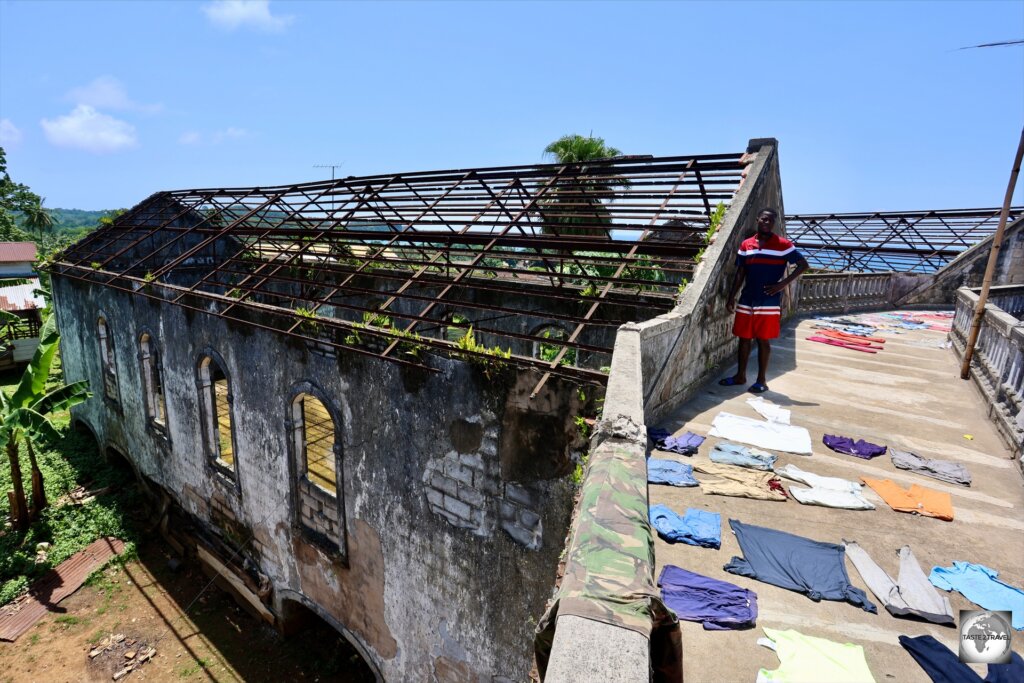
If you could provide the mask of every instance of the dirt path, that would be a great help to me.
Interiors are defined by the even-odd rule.
[[[109,568],[59,605],[65,612],[47,615],[14,643],[0,643],[0,683],[52,683],[109,682],[126,661],[126,652],[143,653],[147,647],[156,647],[157,655],[124,677],[119,682],[152,681],[373,681],[355,651],[329,626],[320,622],[289,640],[282,639],[273,629],[249,616],[228,595],[211,586],[193,604],[193,599],[209,581],[196,564],[185,563],[174,572],[168,565],[170,557],[162,547],[153,544],[140,550],[140,558],[121,567]],[[89,652],[112,634],[124,634],[125,640],[90,660]],[[186,618],[183,610],[191,604]]]

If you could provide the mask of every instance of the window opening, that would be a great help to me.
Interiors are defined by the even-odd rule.
[[[140,341],[144,388],[146,402],[147,416],[150,422],[160,427],[166,427],[166,404],[160,354],[151,342],[150,334],[143,334]]]
[[[337,483],[336,460],[334,448],[335,442],[335,424],[326,407],[318,398],[309,394],[301,394],[296,401],[297,417],[299,448],[305,474],[309,481],[332,496],[337,496]]]
[[[541,329],[537,334],[542,340],[534,342],[534,357],[546,362],[552,362],[565,345],[557,342],[565,342],[569,336],[568,331],[556,326],[548,326]],[[568,347],[560,362],[560,365],[575,366],[577,359],[577,349]]]
[[[115,355],[112,336],[109,331],[106,319],[101,316],[98,320],[98,331],[104,389],[106,396],[115,401],[119,401]]]

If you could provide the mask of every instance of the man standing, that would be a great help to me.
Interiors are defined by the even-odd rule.
[[[780,333],[781,310],[780,305],[783,290],[807,270],[809,264],[789,240],[773,233],[778,212],[766,207],[758,213],[756,234],[741,243],[736,260],[737,270],[726,306],[728,311],[735,314],[733,334],[739,338],[737,374],[719,381],[721,386],[735,386],[746,384],[746,371],[753,340],[758,340],[758,374],[756,380],[747,391],[757,394],[767,391],[766,376],[770,353],[770,340],[778,337]],[[796,264],[795,271],[783,278],[789,264]],[[743,289],[737,306],[736,297],[742,285]]]

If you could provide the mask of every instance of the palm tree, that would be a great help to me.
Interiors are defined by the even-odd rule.
[[[16,389],[10,397],[0,391],[0,447],[5,447],[11,469],[12,491],[8,492],[12,522],[17,530],[25,530],[47,504],[43,483],[43,478],[36,459],[33,443],[58,440],[62,437],[48,418],[54,412],[64,410],[89,398],[88,381],[81,381],[61,386],[50,391],[45,390],[53,359],[57,351],[59,338],[54,316],[50,316],[44,323],[40,332],[40,342]],[[33,506],[31,512],[27,505],[19,459],[19,441],[24,437],[30,460]]]
[[[621,151],[616,148],[607,146],[603,138],[587,137],[576,134],[563,136],[546,147],[544,153],[555,158],[558,163],[576,163],[621,156]]]
[[[38,202],[33,202],[24,208],[25,222],[25,226],[38,232],[41,239],[45,232],[49,232],[53,229],[54,223],[53,218],[49,211],[42,206],[46,199],[40,197]]]
[[[608,230],[595,225],[610,223],[609,212],[605,202],[614,199],[615,187],[628,187],[629,181],[620,176],[611,174],[587,174],[587,162],[607,159],[621,155],[621,151],[606,144],[603,138],[587,137],[576,134],[563,136],[546,147],[543,154],[554,158],[559,164],[581,164],[578,173],[568,174],[564,181],[560,179],[550,191],[552,198],[541,202],[540,211],[543,218],[542,232],[549,234],[593,236],[607,236]]]

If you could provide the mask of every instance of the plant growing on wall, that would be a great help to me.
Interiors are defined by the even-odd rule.
[[[60,386],[49,391],[45,391],[52,363],[58,347],[59,336],[53,315],[44,323],[40,332],[40,343],[24,372],[13,394],[9,397],[0,391],[0,446],[6,449],[11,470],[12,490],[8,494],[12,522],[17,529],[25,530],[47,504],[43,484],[43,477],[36,460],[33,443],[45,440],[52,441],[61,438],[49,418],[54,412],[65,410],[89,398],[88,381],[82,381]],[[25,442],[31,465],[32,509],[28,509],[19,459],[19,447],[21,439]]]

